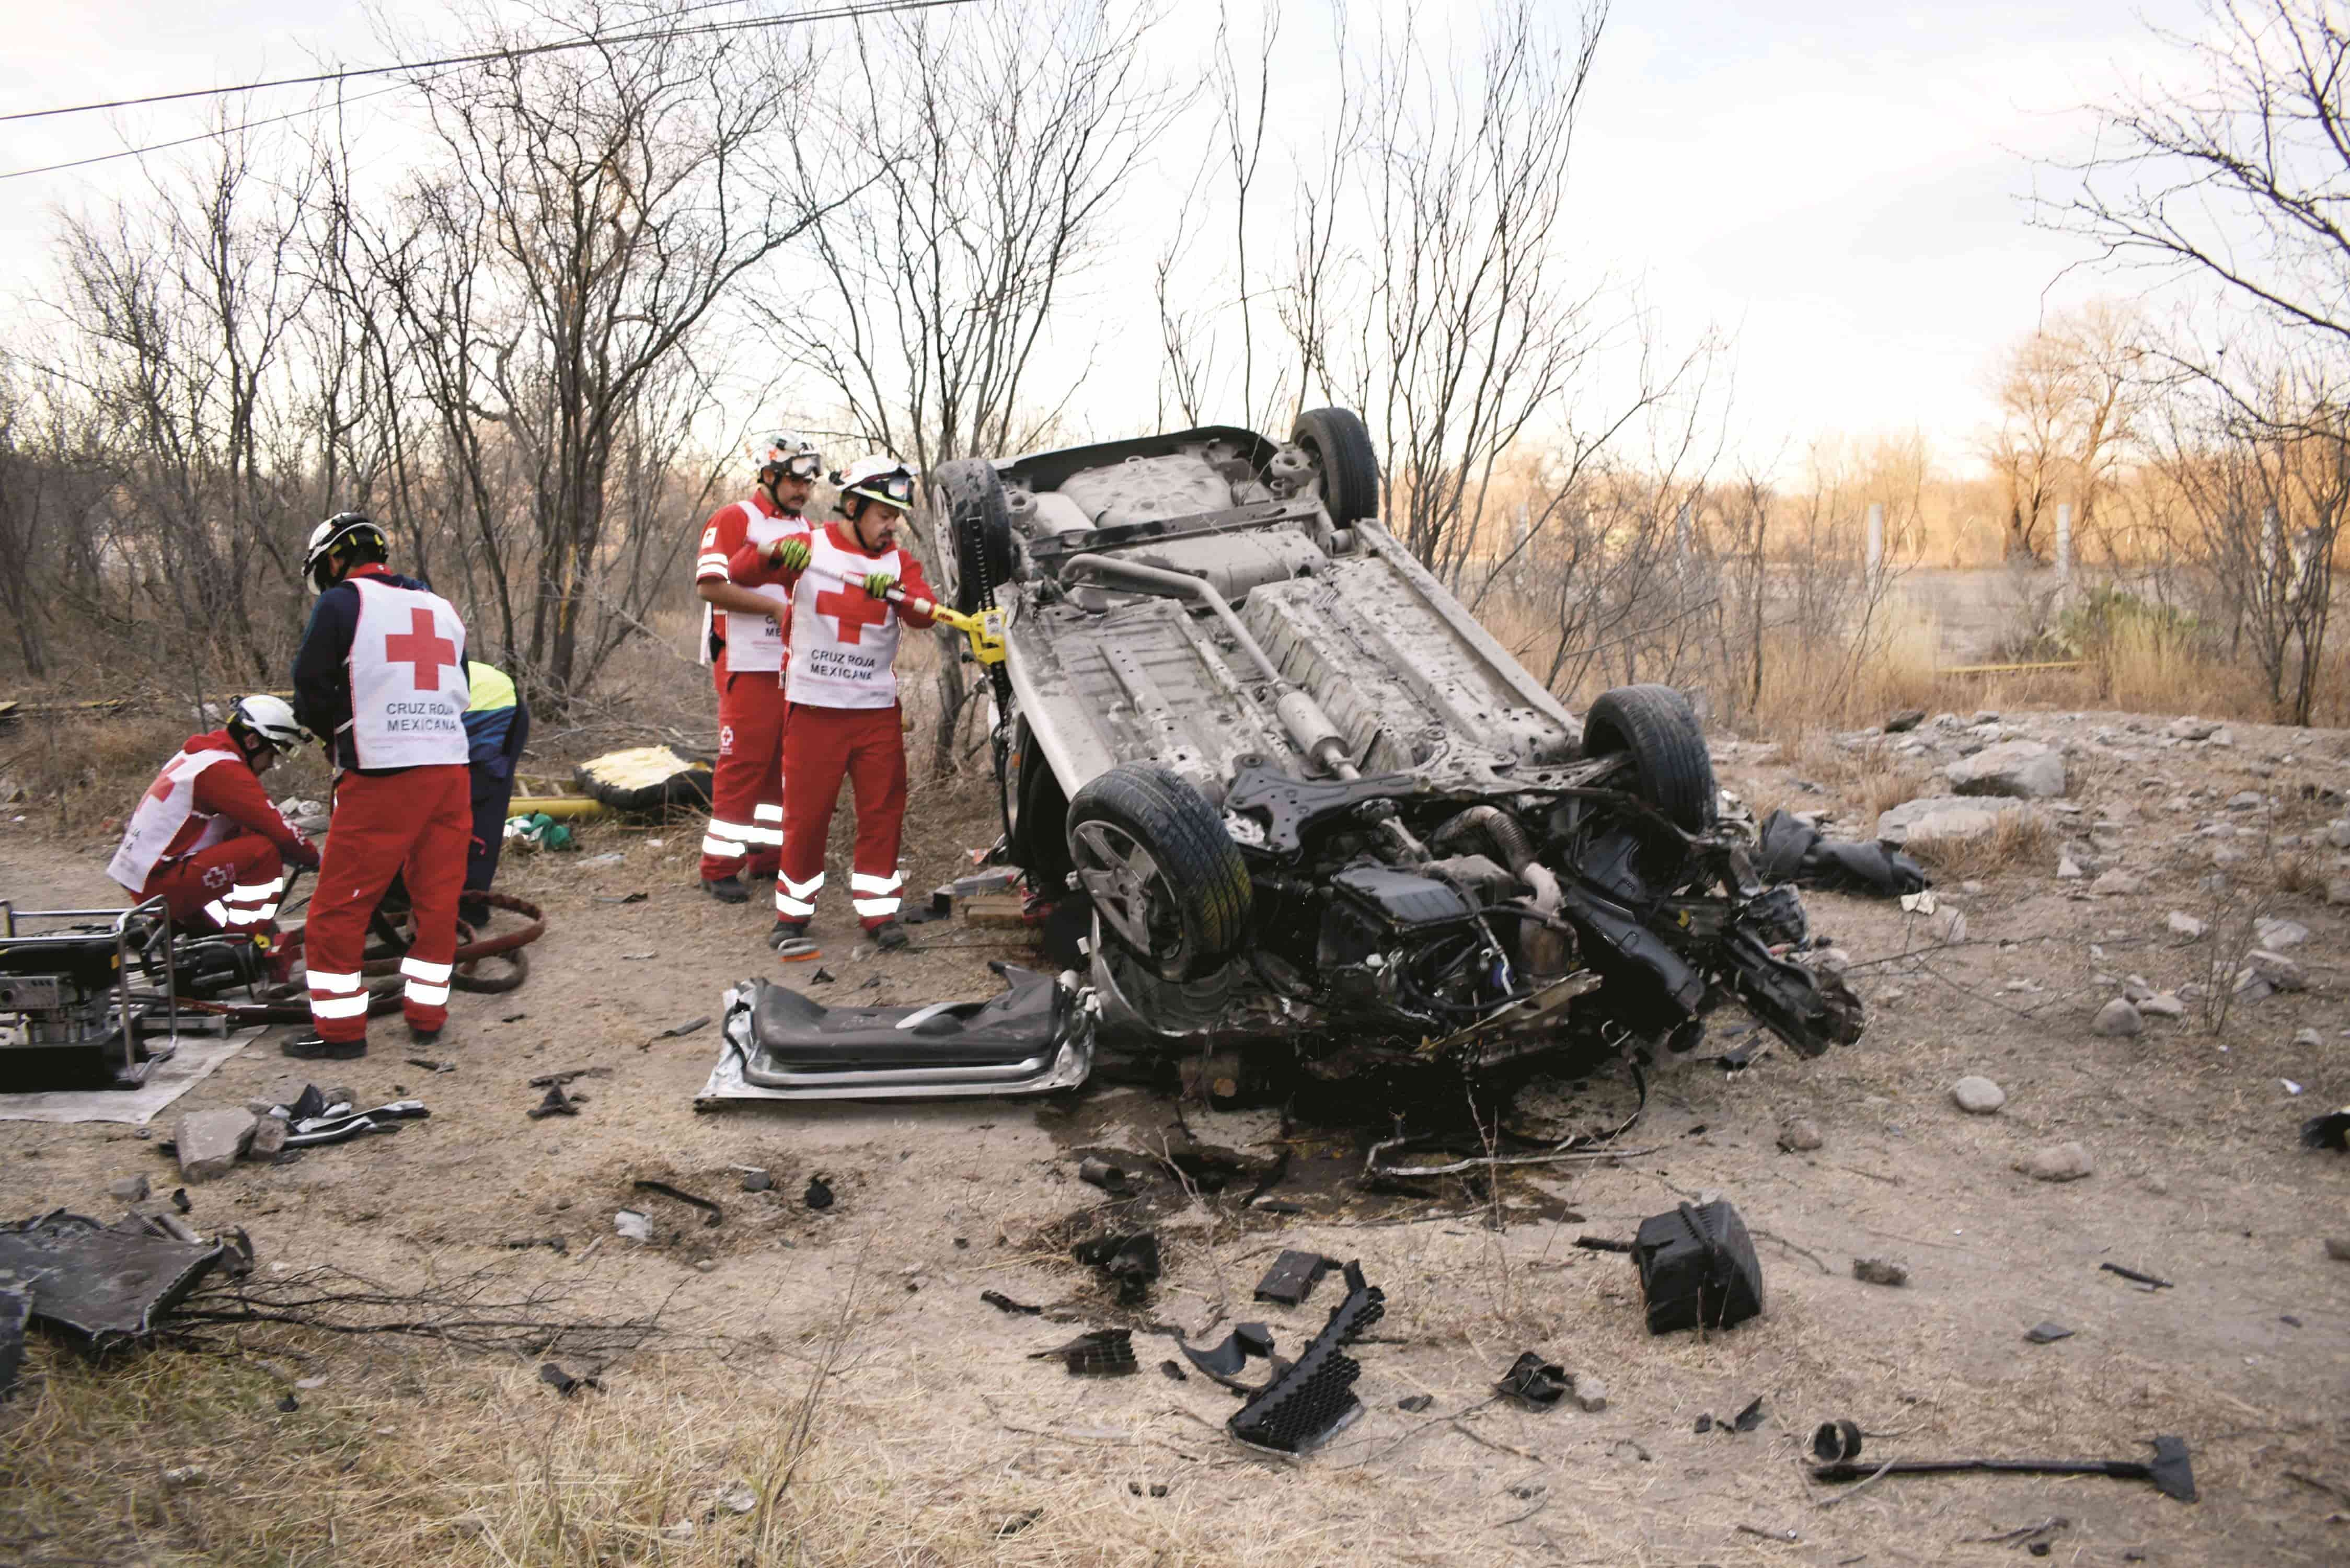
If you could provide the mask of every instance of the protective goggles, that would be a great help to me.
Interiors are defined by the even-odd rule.
[[[910,507],[915,483],[910,474],[902,471],[870,477],[851,487],[851,493],[863,494],[907,508]]]
[[[769,466],[779,469],[785,475],[797,480],[813,482],[822,471],[822,460],[817,454],[811,452],[800,452],[786,456],[772,457]]]

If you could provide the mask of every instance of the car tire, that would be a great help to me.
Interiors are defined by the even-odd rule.
[[[1586,758],[1623,754],[1631,760],[1637,778],[1637,793],[1686,832],[1702,832],[1712,826],[1719,816],[1717,786],[1702,730],[1687,699],[1677,689],[1660,684],[1641,684],[1608,690],[1593,703],[1585,719],[1583,748]]]
[[[1246,864],[1214,806],[1185,780],[1159,764],[1128,763],[1097,776],[1080,788],[1068,806],[1067,850],[1080,884],[1091,897],[1104,930],[1159,977],[1173,982],[1194,979],[1215,971],[1240,947],[1247,931],[1253,892]]]
[[[1066,890],[1068,872],[1073,868],[1067,847],[1068,799],[1025,719],[1017,718],[1006,762],[1007,776],[1001,782],[1005,820],[1005,845],[1008,858],[1024,870],[1030,888],[1045,898],[1058,898]]]
[[[1000,476],[992,464],[978,459],[957,459],[940,463],[931,472],[930,485],[935,552],[940,571],[948,580],[941,586],[943,598],[963,614],[972,614],[993,604],[995,591],[1008,583],[1017,564],[1009,509]]]
[[[1334,525],[1346,529],[1359,521],[1377,517],[1379,510],[1379,465],[1370,435],[1361,418],[1349,409],[1326,408],[1302,412],[1293,431],[1292,441],[1313,452],[1321,471],[1324,507]]]

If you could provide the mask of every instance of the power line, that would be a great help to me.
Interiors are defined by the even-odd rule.
[[[178,139],[49,165],[0,172],[0,181],[64,171],[124,158],[132,157],[229,136],[242,131],[320,113],[401,91],[410,84],[398,84],[328,105],[315,105],[280,114],[210,130]]]
[[[326,72],[236,86],[188,90],[0,115],[0,123],[205,98],[217,98],[288,86],[315,85],[394,73],[442,68],[593,47],[671,39],[723,31],[754,31],[819,21],[969,5],[973,0],[880,0],[775,16],[698,25],[691,27],[662,27],[632,34],[591,36],[567,41],[492,50],[456,57]],[[680,12],[679,16],[743,3],[746,0],[714,0]]]

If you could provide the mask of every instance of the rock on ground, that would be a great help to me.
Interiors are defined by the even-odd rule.
[[[1852,1264],[1853,1278],[1863,1282],[1893,1287],[1906,1286],[1908,1282],[1908,1272],[1905,1263],[1893,1258],[1855,1258]]]
[[[2092,883],[2088,891],[2097,896],[2130,896],[2143,893],[2146,885],[2143,878],[2117,868],[2105,872]]]
[[[2244,973],[2264,981],[2276,992],[2297,992],[2306,990],[2307,983],[2304,972],[2296,961],[2282,953],[2263,949],[2255,949],[2247,955]],[[2238,989],[2244,989],[2241,974]]]
[[[1607,1409],[1608,1402],[1608,1391],[1604,1381],[1596,1376],[1589,1373],[1577,1373],[1570,1379],[1574,1396],[1579,1407],[1586,1412],[1596,1413]]]
[[[2105,1004],[2093,1022],[2093,1029],[2098,1034],[2110,1037],[2124,1037],[2137,1035],[2143,1027],[2140,1013],[2135,1005],[2124,999],[2116,998]]]
[[[2282,952],[2307,940],[2311,933],[2307,928],[2297,921],[2279,917],[2261,917],[2254,921],[2255,937],[2261,949],[2277,952]]]
[[[2172,738],[2183,741],[2197,742],[2207,740],[2221,727],[2217,722],[2192,717],[2181,717],[2172,722],[2167,728],[2167,733]]]
[[[1998,1112],[2006,1103],[2007,1096],[2002,1087],[1989,1077],[1968,1075],[1952,1085],[1951,1098],[1960,1109],[1972,1115],[1990,1115]]]
[[[2171,992],[2159,992],[2135,1004],[2142,1016],[2178,1019],[2185,1015],[2185,1004],[2178,996]]]
[[[1954,794],[1921,797],[1896,806],[1881,814],[1877,825],[1877,837],[1898,846],[1914,836],[1944,839],[1966,839],[1982,836],[1994,830],[2002,813],[2033,809],[2021,800],[1996,796],[1967,797]]]
[[[2205,921],[2182,912],[2174,910],[2169,912],[2166,920],[2166,928],[2170,933],[2191,940],[2199,940],[2208,929]]]
[[[241,1108],[184,1112],[175,1125],[173,1137],[184,1179],[192,1183],[212,1179],[226,1173],[250,1141],[255,1128],[255,1116]]]
[[[284,1150],[291,1130],[288,1121],[281,1116],[267,1115],[256,1119],[253,1135],[246,1152],[249,1158],[259,1160],[274,1158]]]
[[[1955,794],[1964,796],[1995,795],[2026,798],[2045,798],[2064,795],[2067,780],[2061,753],[2044,743],[2029,741],[2010,741],[1994,744],[1950,764],[1947,773]]]
[[[1807,1117],[1796,1117],[1785,1124],[1778,1137],[1779,1147],[1788,1152],[1807,1152],[1818,1149],[1824,1145],[1824,1137],[1814,1123]]]
[[[2036,1179],[2050,1182],[2064,1182],[2084,1179],[2092,1173],[2094,1166],[2084,1146],[2075,1141],[2042,1147],[2034,1150],[2023,1160],[2017,1162],[2014,1168]]]

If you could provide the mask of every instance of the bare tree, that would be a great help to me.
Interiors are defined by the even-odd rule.
[[[2075,506],[2075,538],[2085,541],[2096,537],[2100,505],[2116,486],[2119,466],[2129,448],[2144,381],[2144,328],[2136,313],[2114,302],[2101,301],[2052,319],[2002,355],[1992,388],[2002,417],[1981,449],[2005,493],[2010,557],[2037,560],[2043,556],[2044,528],[2060,501]]]

